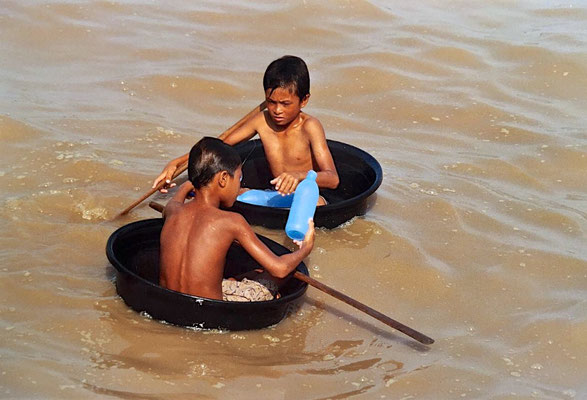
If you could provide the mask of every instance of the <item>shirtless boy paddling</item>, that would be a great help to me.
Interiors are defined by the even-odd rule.
[[[322,125],[317,119],[303,112],[302,108],[306,106],[310,97],[310,81],[306,63],[296,56],[285,56],[269,64],[263,79],[267,110],[260,112],[244,123],[241,127],[228,134],[222,134],[219,138],[228,144],[233,145],[250,139],[259,134],[273,178],[270,182],[281,194],[286,195],[294,192],[299,182],[305,178],[308,171],[313,168],[318,174],[316,181],[319,187],[334,189],[339,185],[339,178],[326,139]],[[154,180],[153,188],[162,180],[169,182],[176,169],[187,160],[187,154],[169,162],[161,174]]]

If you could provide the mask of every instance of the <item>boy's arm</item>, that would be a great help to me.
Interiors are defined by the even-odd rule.
[[[219,139],[232,146],[241,142],[251,139],[257,132],[256,127],[260,118],[264,118],[264,112],[260,112],[248,120],[240,127],[229,133],[225,132],[218,136]],[[153,182],[152,188],[155,188],[162,180],[169,184],[175,172],[179,167],[181,165],[187,162],[189,157],[189,152],[179,157],[170,161],[164,168],[160,175]],[[164,187],[160,192],[167,193],[167,187]],[[168,186],[172,187],[173,185]]]
[[[151,188],[155,188],[161,181],[165,180],[168,187],[173,187],[175,184],[169,185],[174,173],[179,167],[181,165],[187,162],[189,157],[189,152],[179,157],[170,161],[164,168],[160,175],[155,179]],[[161,189],[161,193],[167,193],[167,186]]]
[[[328,147],[324,130],[320,122],[316,119],[312,117],[307,123],[306,129],[310,140],[312,154],[318,166],[317,177],[316,181],[319,187],[322,187],[332,189],[337,189],[339,182],[339,177],[330,151]]]
[[[190,193],[194,190],[194,188],[191,182],[187,181],[180,186],[177,191],[174,195],[168,202],[165,207],[162,215],[164,219],[170,216],[176,212],[184,203],[186,199],[191,197]]]
[[[294,252],[278,256],[269,249],[256,235],[250,226],[241,215],[235,213],[235,238],[248,253],[267,271],[273,276],[277,278],[286,278],[312,250],[314,243],[314,226],[313,221],[309,221],[309,229],[305,236],[303,241],[294,241],[300,248]]]
[[[233,146],[244,141],[246,141],[254,137],[257,132],[257,128],[260,118],[264,118],[264,112],[260,112],[255,115],[244,123],[243,125],[233,131],[229,133],[225,132],[218,137],[225,143]]]

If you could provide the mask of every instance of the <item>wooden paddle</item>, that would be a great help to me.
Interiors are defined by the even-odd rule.
[[[295,278],[308,284],[318,289],[323,292],[332,296],[361,311],[373,317],[387,325],[407,335],[421,343],[428,345],[434,343],[433,339],[397,321],[377,311],[354,299],[296,270],[293,275]]]
[[[261,103],[242,118],[219,136],[223,137],[227,136],[239,128],[254,115],[262,111],[266,108],[266,102],[264,101]],[[134,208],[146,199],[159,190],[165,185],[165,181],[161,181],[156,187],[151,189],[140,198],[127,207],[122,212],[118,214],[116,218],[125,215]],[[187,162],[180,165],[173,174],[172,179],[173,180],[187,169]]]
[[[321,291],[334,297],[359,310],[373,317],[383,323],[401,332],[423,344],[429,345],[434,343],[433,339],[397,321],[377,311],[354,299],[296,270],[293,277],[308,284]],[[149,204],[150,207],[159,212],[163,212],[164,208],[162,204],[152,201]]]

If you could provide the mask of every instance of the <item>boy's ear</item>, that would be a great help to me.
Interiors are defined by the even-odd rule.
[[[306,106],[309,100],[310,96],[310,94],[308,94],[301,100],[300,107],[301,108],[302,108]]]
[[[224,170],[219,173],[218,182],[219,186],[222,188],[227,187],[225,186],[229,183],[228,182],[229,175],[227,171]]]

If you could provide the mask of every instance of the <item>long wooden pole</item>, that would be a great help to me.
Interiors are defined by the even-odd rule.
[[[295,271],[293,277],[308,284],[321,291],[334,297],[359,310],[367,314],[385,324],[401,332],[423,344],[429,345],[434,343],[433,339],[385,315],[346,295],[322,283],[311,277],[301,273],[299,271]],[[148,206],[162,213],[164,206],[151,200]]]
[[[322,283],[311,277],[296,271],[293,276],[297,279],[303,281],[319,290],[332,296],[361,311],[371,316],[389,326],[407,335],[421,343],[428,345],[434,343],[433,339],[397,321],[377,311],[354,299]]]
[[[232,126],[220,135],[222,137],[230,135],[234,131],[239,128],[254,115],[262,111],[266,108],[266,102],[264,101],[257,106]],[[125,215],[142,202],[159,190],[165,185],[165,181],[161,181],[155,188],[152,188],[141,197],[126,208],[122,212],[117,215],[117,218],[121,216]],[[172,179],[174,179],[182,173],[187,169],[187,162],[178,167],[174,173]]]

